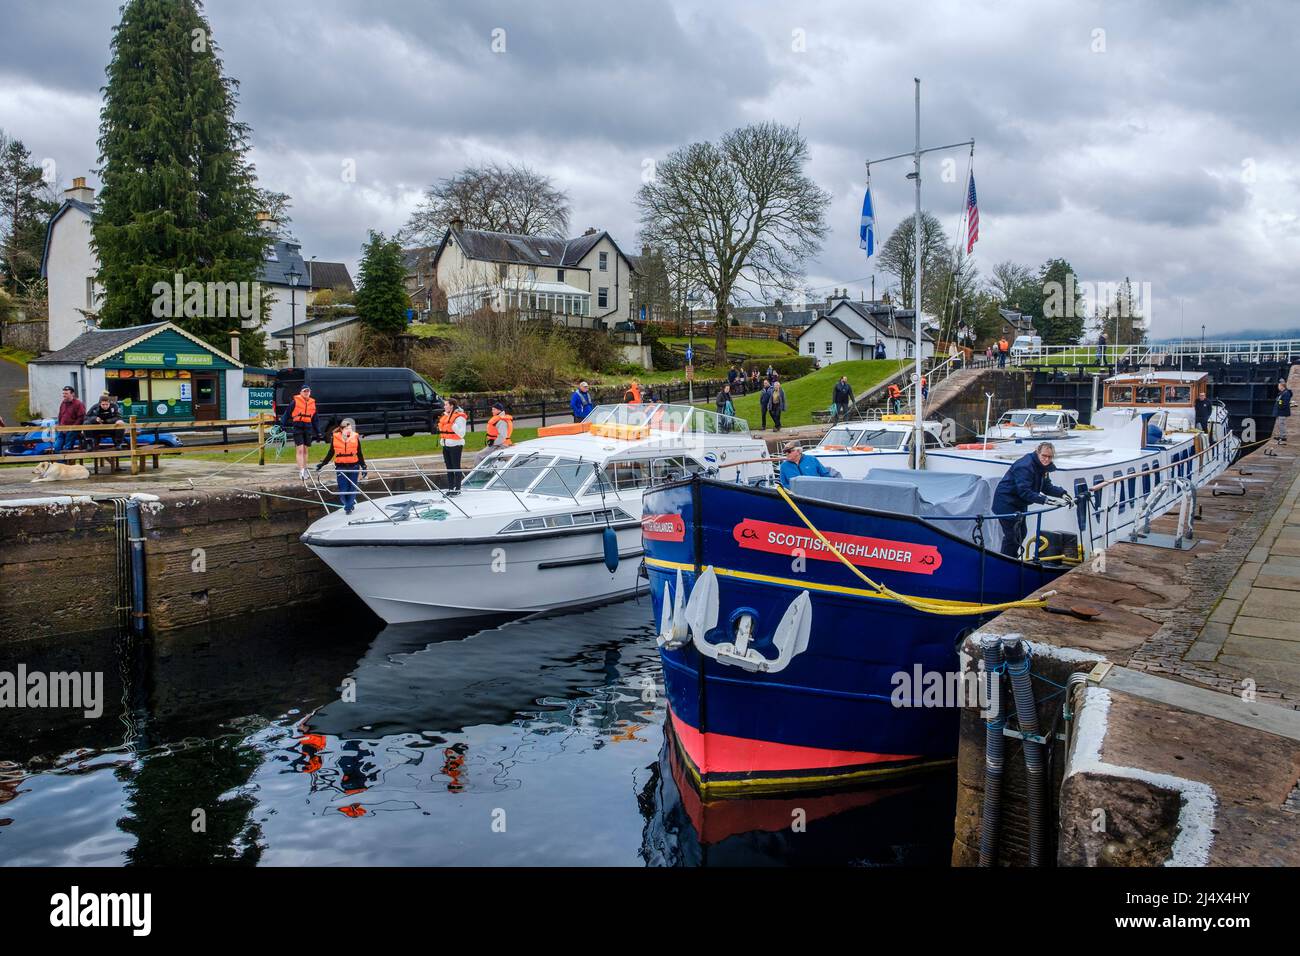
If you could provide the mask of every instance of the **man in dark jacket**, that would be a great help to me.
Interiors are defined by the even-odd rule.
[[[62,400],[58,411],[57,426],[80,426],[85,423],[86,415],[86,409],[71,386],[64,386],[62,392]],[[78,441],[79,432],[73,431],[56,431],[53,452],[58,453],[72,448]]]
[[[835,408],[834,424],[838,424],[841,418],[847,415],[849,406],[853,403],[853,390],[846,376],[842,376],[833,389],[833,401]]]
[[[1204,389],[1202,389],[1195,403],[1195,418],[1196,426],[1203,431],[1208,431],[1208,426],[1211,410],[1211,404]]]
[[[759,401],[761,425],[760,423],[760,430],[766,430],[767,426],[767,420],[772,394],[772,386],[770,382],[765,381],[760,392]]]
[[[1052,483],[1049,476],[1055,468],[1053,462],[1055,451],[1053,443],[1043,442],[1033,452],[1022,457],[1013,464],[998,484],[993,501],[993,511],[1001,516],[1024,511],[1035,505],[1046,503],[1049,496],[1069,500],[1067,491]],[[1018,558],[1026,531],[1023,513],[1000,519],[1003,539],[1000,552],[1009,557]]]
[[[1275,424],[1273,436],[1278,443],[1287,443],[1287,427],[1293,403],[1293,391],[1287,387],[1286,380],[1279,380],[1278,385],[1279,394],[1277,399]]]
[[[98,402],[90,408],[83,422],[88,425],[125,425],[118,406],[113,400],[110,393],[103,392]],[[125,429],[107,433],[112,436],[113,442],[118,448],[125,447],[129,444],[125,438]],[[101,438],[106,434],[102,431],[87,432],[89,448],[97,448]]]

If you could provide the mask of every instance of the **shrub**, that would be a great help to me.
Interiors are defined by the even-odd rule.
[[[480,391],[485,388],[483,377],[470,359],[464,356],[457,355],[450,358],[446,364],[443,374],[438,377],[444,390],[454,392]]]

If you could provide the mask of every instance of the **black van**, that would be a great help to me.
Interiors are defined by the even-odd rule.
[[[275,414],[278,421],[292,405],[294,396],[305,384],[311,387],[317,410],[318,422],[322,428],[332,419],[353,418],[361,434],[382,434],[395,433],[406,436],[421,432],[435,432],[442,410],[441,401],[432,387],[418,374],[407,368],[335,367],[289,368],[277,371],[275,381]]]

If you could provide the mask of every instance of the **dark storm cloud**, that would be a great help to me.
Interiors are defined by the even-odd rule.
[[[1007,258],[1034,265],[1063,255],[1088,279],[1140,277],[1166,298],[1184,298],[1186,323],[1224,322],[1223,301],[1242,303],[1262,325],[1300,324],[1281,290],[1300,282],[1300,167],[1292,156],[1300,128],[1300,102],[1289,74],[1300,57],[1298,17],[1288,2],[1008,3],[863,6],[852,2],[754,4],[750,2],[530,3],[325,0],[303,7],[248,0],[212,0],[205,6],[228,73],[240,81],[239,117],[249,125],[261,183],[294,196],[294,229],[311,255],[354,262],[367,228],[396,229],[426,185],[477,159],[521,160],[553,176],[572,198],[574,225],[609,227],[626,247],[636,248],[635,194],[645,159],[765,118],[798,125],[810,143],[812,175],[833,195],[828,242],[809,270],[809,286],[845,285],[872,273],[855,242],[865,159],[909,149],[913,135],[912,76],[923,76],[923,139],[927,145],[975,137],[983,236],[975,254],[982,271]],[[64,182],[95,165],[99,91],[118,5],[114,2],[6,2],[0,37],[0,127],[23,138],[36,156],[56,158]],[[948,182],[939,156],[925,162],[926,203],[951,232],[962,204],[967,156],[958,150]],[[911,210],[905,162],[874,169],[881,237]]]

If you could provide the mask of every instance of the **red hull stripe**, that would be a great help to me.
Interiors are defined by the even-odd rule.
[[[918,755],[883,754],[820,748],[755,740],[710,732],[703,734],[683,721],[669,707],[675,732],[686,754],[702,776],[715,774],[754,773],[770,774],[868,765],[878,763],[894,763],[915,759]]]

